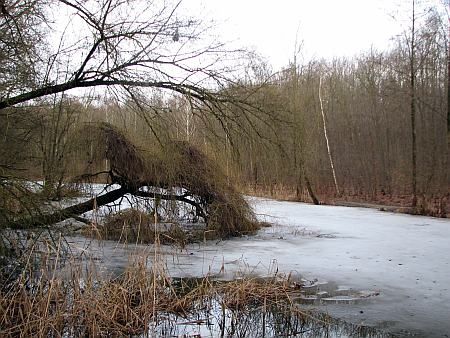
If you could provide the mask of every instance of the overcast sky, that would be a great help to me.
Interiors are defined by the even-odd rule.
[[[385,49],[388,45],[391,38],[400,33],[407,23],[411,1],[403,0],[228,0],[184,0],[189,3],[197,2],[203,17],[210,17],[216,21],[221,34],[224,40],[231,40],[243,46],[253,47],[266,57],[275,70],[285,65],[293,59],[296,36],[299,42],[303,42],[302,54],[306,58],[330,58],[336,56],[351,56],[367,50],[373,46],[379,49]],[[440,4],[440,0],[430,0],[429,3]]]

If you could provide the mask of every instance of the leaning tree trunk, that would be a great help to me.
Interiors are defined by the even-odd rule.
[[[12,221],[6,224],[6,227],[13,229],[29,229],[48,226],[65,220],[73,217],[77,217],[86,212],[93,210],[98,207],[102,206],[115,201],[122,197],[130,191],[122,187],[93,198],[85,202],[56,211],[52,213],[35,215]]]
[[[327,149],[330,165],[332,172],[335,187],[337,195],[340,196],[340,191],[337,180],[334,164],[330,147],[326,121],[325,115],[323,107],[323,102],[321,94],[321,89],[322,79],[320,76],[319,83],[319,97],[321,112],[323,124],[324,135],[326,142]]]
[[[304,177],[304,178],[306,185],[307,190],[310,197],[313,202],[313,204],[317,205],[321,204],[320,203],[318,199],[314,193],[312,187],[308,178],[305,174]]]
[[[250,207],[243,197],[232,187],[226,183],[227,179],[223,172],[200,151],[186,142],[169,142],[166,146],[163,153],[151,156],[140,150],[122,133],[110,125],[104,123],[99,125],[83,129],[80,135],[93,135],[97,138],[98,146],[97,153],[94,157],[99,164],[106,158],[110,164],[108,180],[114,184],[118,184],[120,188],[110,191],[82,203],[48,213],[39,213],[6,222],[5,226],[14,229],[34,228],[47,226],[71,218],[76,218],[86,212],[115,201],[127,194],[152,199],[160,199],[177,201],[191,205],[194,209],[196,219],[201,217],[209,230],[221,238],[236,236],[254,231],[259,227]],[[81,180],[97,176],[101,173],[82,173]],[[87,137],[80,137],[81,144],[89,144],[91,140]]]

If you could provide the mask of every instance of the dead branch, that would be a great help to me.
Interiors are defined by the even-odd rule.
[[[19,219],[5,224],[6,227],[13,229],[28,229],[48,226],[82,214],[89,211],[117,200],[129,192],[123,187],[111,191],[99,196],[97,196],[85,202],[59,210],[53,213],[36,215]]]

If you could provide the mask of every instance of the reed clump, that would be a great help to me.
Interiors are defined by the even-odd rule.
[[[149,256],[137,256],[123,273],[115,277],[105,278],[89,265],[71,263],[70,269],[63,273],[61,269],[53,270],[43,268],[33,275],[23,275],[10,288],[0,290],[0,337],[117,337],[128,336],[143,337],[194,336],[188,327],[204,327],[212,336],[267,337],[289,336],[316,337],[327,337],[332,332],[339,334],[351,333],[360,336],[385,337],[372,329],[341,325],[326,315],[303,310],[292,301],[300,290],[287,279],[272,278],[244,278],[232,281],[218,281],[207,276],[200,278],[171,278],[157,259],[153,259],[153,268],[148,267]]]
[[[156,321],[161,314],[168,312],[179,313],[179,300],[176,294],[170,286],[170,281],[166,275],[156,274],[152,270],[147,268],[146,259],[140,259],[130,265],[122,275],[111,279],[104,280],[97,278],[96,274],[92,272],[87,275],[80,266],[71,270],[69,276],[61,277],[43,275],[27,280],[18,280],[14,286],[0,293],[0,336],[5,337],[49,337],[65,335],[70,337],[89,336],[102,336],[145,335],[149,329],[151,321]],[[189,311],[188,302],[181,308],[185,312]]]
[[[139,335],[145,336],[150,334],[150,328],[157,326],[171,316],[179,321],[188,320],[205,314],[212,315],[211,310],[219,305],[224,308],[235,311],[277,302],[289,303],[289,286],[285,283],[265,282],[249,279],[230,282],[216,282],[207,277],[195,279],[171,279],[163,269],[148,269],[147,264],[148,257],[139,257],[120,276],[109,279],[102,279],[92,270],[86,274],[86,267],[74,265],[69,274],[63,275],[54,271],[50,274],[40,274],[18,280],[13,286],[0,292],[0,336],[5,337],[110,336]]]
[[[160,244],[176,245],[182,247],[187,243],[189,234],[184,230],[176,222],[165,223],[155,222],[155,220],[159,221],[158,217],[153,214],[130,208],[112,214],[108,214],[102,222],[85,227],[82,234],[100,240],[112,240],[128,244],[145,244],[154,243],[157,236]]]

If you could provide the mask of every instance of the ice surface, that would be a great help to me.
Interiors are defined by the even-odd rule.
[[[304,278],[319,289],[322,282],[331,281],[337,284],[339,289],[366,290],[361,294],[368,294],[367,301],[360,304],[344,304],[332,301],[323,308],[331,314],[352,322],[385,327],[390,331],[410,330],[426,336],[443,336],[450,333],[450,220],[383,212],[371,209],[328,206],[319,206],[257,198],[248,198],[260,219],[276,224],[272,227],[262,229],[257,235],[223,241],[191,245],[175,254],[173,249],[165,249],[166,263],[172,276],[199,276],[208,274],[226,278],[233,278],[246,274],[262,276],[273,274],[298,276]],[[127,254],[132,252],[132,247],[123,247],[103,242],[101,246],[105,256],[104,261],[105,265],[120,267],[128,262]],[[149,253],[154,249],[145,246]],[[91,250],[97,250],[93,244]]]
[[[276,257],[280,271],[297,270],[307,278],[319,278],[336,281],[347,288],[379,290],[380,296],[373,301],[360,306],[363,310],[363,315],[354,310],[348,311],[348,307],[327,308],[332,312],[352,321],[363,320],[367,324],[381,325],[388,322],[392,330],[417,330],[427,336],[443,336],[450,333],[450,220],[382,212],[370,209],[326,206],[318,206],[253,198],[251,200],[257,213],[265,220],[277,223],[281,226],[265,230],[285,239],[278,242],[278,248],[272,249],[277,244],[275,240],[265,242],[265,246],[270,252],[275,251],[270,258]],[[296,228],[305,229],[305,233],[318,234],[298,238],[282,233],[286,230]],[[331,234],[334,236],[319,236],[322,234]]]

